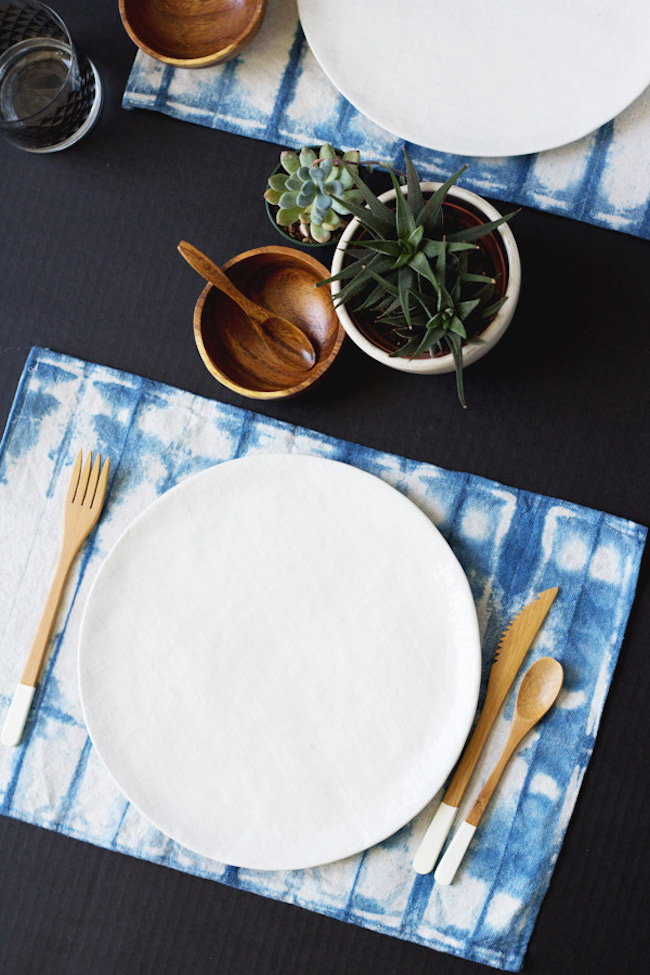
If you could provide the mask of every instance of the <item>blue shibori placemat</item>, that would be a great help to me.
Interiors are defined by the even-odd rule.
[[[391,161],[403,169],[402,142],[362,115],[334,88],[310,52],[300,28],[296,0],[277,0],[269,4],[263,26],[252,44],[239,57],[223,65],[204,69],[175,69],[138,52],[123,98],[124,107],[151,109],[198,124],[280,144],[294,146],[328,141],[342,149],[360,148],[363,159]],[[422,178],[446,178],[466,161],[471,164],[461,184],[485,196],[518,203],[646,238],[650,238],[650,88],[632,106],[597,131],[569,145],[542,153],[498,159],[468,159],[406,144]]]
[[[592,749],[632,602],[647,529],[621,518],[342,441],[121,372],[36,348],[29,356],[0,449],[0,721],[9,702],[33,637],[58,553],[62,506],[74,456],[79,448],[99,450],[113,459],[107,502],[97,530],[84,547],[70,577],[52,641],[50,662],[37,695],[25,742],[16,749],[0,748],[0,812],[111,849],[294,904],[381,932],[501,968],[519,971],[535,919],[554,867]],[[98,567],[125,528],[148,505],[181,479],[232,458],[262,452],[299,452],[341,460],[383,478],[418,504],[438,526],[465,568],[477,606],[483,638],[485,672],[504,626],[537,592],[557,584],[561,590],[526,662],[547,654],[559,658],[565,669],[565,686],[554,710],[513,759],[454,885],[438,887],[431,876],[416,876],[410,865],[436,803],[391,838],[363,854],[313,870],[269,873],[237,869],[196,855],[165,837],[128,804],[94,752],[83,722],[77,686],[77,640],[84,604]],[[495,728],[460,813],[466,810],[499,750],[512,712],[513,691]]]

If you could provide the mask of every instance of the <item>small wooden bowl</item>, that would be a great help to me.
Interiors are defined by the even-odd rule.
[[[186,68],[203,67],[232,59],[244,49],[257,34],[265,15],[268,0],[119,0],[119,10],[124,27],[135,44],[152,57],[169,64]]]
[[[285,399],[297,396],[320,380],[337,355],[345,335],[332,304],[329,287],[316,287],[317,282],[329,277],[329,270],[312,256],[292,248],[280,246],[266,246],[247,251],[233,258],[223,265],[223,269],[242,292],[264,308],[297,324],[309,337],[317,353],[316,364],[303,376],[279,375],[275,383],[262,380],[255,373],[255,360],[265,354],[264,344],[246,322],[245,313],[229,298],[208,283],[196,303],[194,314],[194,334],[197,347],[205,366],[220,383],[243,396],[256,399]]]

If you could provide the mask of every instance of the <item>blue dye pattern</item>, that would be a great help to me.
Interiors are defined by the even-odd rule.
[[[56,533],[59,515],[56,499],[64,488],[78,447],[98,449],[112,458],[106,510],[76,564],[45,675],[38,690],[23,746],[0,752],[0,812],[109,848],[303,907],[351,923],[500,968],[519,971],[541,901],[547,889],[594,742],[633,599],[647,529],[624,519],[343,441],[130,375],[37,348],[29,356],[0,449],[0,545],[16,523],[27,536],[25,561],[13,569],[6,553],[0,555],[9,567],[0,580],[0,623],[5,629],[0,662],[0,706],[7,708],[24,658],[21,623],[30,604],[43,557],[42,532]],[[411,861],[432,814],[435,803],[386,841],[358,856],[310,870],[264,873],[230,867],[197,855],[166,838],[126,802],[95,755],[85,729],[76,684],[76,649],[81,613],[97,569],[123,530],[144,508],[181,479],[234,457],[276,451],[314,454],[354,465],[385,480],[412,500],[436,523],[465,568],[477,606],[484,648],[483,692],[492,656],[505,625],[537,592],[557,584],[561,590],[528,658],[553,654],[565,667],[565,685],[556,707],[514,756],[454,885],[446,889],[412,872]],[[508,698],[474,782],[483,781],[499,731],[512,714],[516,687]]]
[[[123,97],[123,107],[152,109],[183,120],[250,137],[292,146],[328,141],[342,149],[359,148],[364,159],[390,162],[403,169],[402,147],[406,144],[371,121],[337,93],[310,52],[299,23],[295,0],[279,0],[269,8],[258,41],[233,61],[197,72],[165,66],[139,51]],[[417,169],[423,178],[444,179],[467,162],[471,165],[461,180],[463,186],[485,196],[529,206],[646,238],[650,238],[650,183],[640,178],[639,166],[630,162],[644,155],[650,114],[650,89],[615,120],[570,145],[547,152],[504,158],[467,158],[406,143]]]

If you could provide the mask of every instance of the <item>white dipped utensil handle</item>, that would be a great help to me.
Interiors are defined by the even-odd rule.
[[[19,745],[35,691],[35,686],[29,686],[21,682],[17,686],[4,722],[0,739],[3,745],[10,746]]]
[[[547,712],[555,701],[563,683],[563,669],[559,662],[545,656],[533,664],[526,672],[522,680],[518,694],[509,736],[499,759],[476,799],[469,814],[453,838],[435,872],[434,879],[438,884],[447,885],[452,883],[481,818],[510,758],[521,741],[532,728]]]
[[[420,874],[429,874],[434,867],[458,809],[442,801],[431,822],[413,860],[413,869]]]
[[[435,871],[434,878],[436,882],[442,885],[447,885],[451,884],[475,833],[477,827],[465,820],[459,828]]]

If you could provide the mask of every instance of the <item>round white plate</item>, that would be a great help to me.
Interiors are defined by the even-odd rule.
[[[469,156],[506,156],[536,152],[563,145],[584,136],[617,115],[650,85],[650,3],[646,0],[410,0],[400,4],[391,0],[299,0],[300,19],[311,49],[333,84],[365,115],[402,139],[440,151]]]
[[[342,463],[306,456],[269,454],[227,462],[186,480],[157,500],[126,530],[96,576],[82,621],[79,664],[81,699],[92,742],[125,795],[162,831],[194,851],[232,865],[261,869],[291,869],[317,865],[348,856],[382,840],[409,821],[435,794],[456,762],[476,711],[480,674],[480,645],[475,607],[463,569],[436,528],[412,502],[381,480]]]

